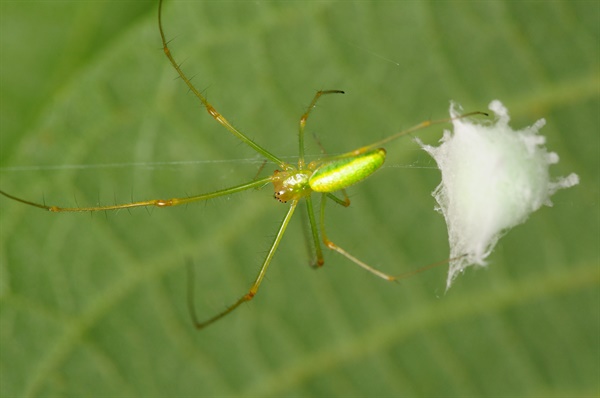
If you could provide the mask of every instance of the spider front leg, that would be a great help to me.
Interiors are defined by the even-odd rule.
[[[226,316],[237,308],[243,303],[252,300],[256,294],[265,276],[268,267],[271,262],[288,225],[299,201],[295,200],[291,203],[289,210],[282,221],[280,227],[254,282],[251,286],[248,292],[241,297],[234,303],[218,314],[202,322],[198,321],[194,303],[194,292],[192,278],[192,273],[188,277],[188,308],[195,327],[198,329],[202,329],[207,326]]]
[[[163,0],[159,0],[158,19],[158,25],[164,53],[179,76],[191,91],[202,103],[208,113],[218,122],[238,138],[264,157],[285,168],[288,165],[278,157],[255,142],[243,133],[237,129],[222,115],[216,110],[191,82],[174,58],[169,47],[164,31],[162,20],[162,6]]]
[[[254,188],[260,188],[271,182],[271,177],[267,177],[262,179],[252,181],[247,183],[209,193],[185,197],[165,199],[156,199],[111,205],[80,207],[61,207],[53,205],[48,205],[31,201],[21,198],[0,190],[0,194],[8,198],[27,205],[53,212],[86,212],[109,211],[139,207],[154,207],[163,208],[182,205],[228,195]]]

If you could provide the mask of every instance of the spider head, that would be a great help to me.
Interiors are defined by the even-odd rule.
[[[308,182],[312,172],[308,170],[295,170],[283,171],[275,170],[275,171],[272,177],[272,181],[274,188],[274,198],[285,204],[288,200],[297,200],[308,195],[312,192]]]

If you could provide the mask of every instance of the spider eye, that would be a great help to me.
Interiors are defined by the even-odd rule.
[[[282,190],[274,193],[274,198],[281,202],[282,203],[286,203],[287,201],[288,200],[283,200],[282,201],[281,196],[285,194],[285,192],[286,191]]]

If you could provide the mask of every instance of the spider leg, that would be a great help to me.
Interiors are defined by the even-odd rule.
[[[344,91],[340,90],[319,90],[315,95],[313,99],[305,112],[301,117],[299,125],[299,153],[298,168],[303,169],[305,165],[304,156],[304,132],[307,119],[311,112],[315,107],[317,102],[322,95],[333,94],[344,94]]]
[[[321,201],[320,221],[321,237],[326,247],[337,252],[356,264],[375,275],[388,281],[393,281],[397,279],[395,276],[389,275],[378,270],[360,260],[353,256],[330,240],[327,236],[325,230],[325,208],[326,200],[331,194],[327,193],[323,193]]]
[[[423,266],[413,270],[396,275],[389,275],[367,264],[349,253],[345,250],[329,240],[325,232],[325,207],[326,197],[332,198],[337,202],[343,205],[344,202],[330,193],[324,193],[322,199],[320,217],[320,222],[321,236],[326,247],[337,252],[364,269],[385,280],[390,281],[396,281],[408,278],[425,271],[448,263],[464,256],[459,256],[454,258],[450,258]]]
[[[194,296],[193,283],[189,277],[188,281],[188,308],[194,324],[197,329],[201,329],[211,324],[224,317],[236,309],[243,303],[249,301],[254,298],[265,276],[268,267],[278,247],[280,242],[296,208],[298,201],[294,200],[291,204],[289,209],[286,215],[282,221],[276,236],[271,246],[255,280],[247,293],[242,296],[234,303],[218,314],[204,321],[200,322],[196,314],[193,296]]]
[[[162,42],[164,52],[169,61],[180,77],[192,92],[202,103],[210,115],[218,122],[232,133],[238,138],[266,158],[278,164],[281,168],[286,168],[287,164],[276,156],[255,142],[233,126],[224,116],[219,113],[197,89],[191,82],[191,81],[184,73],[180,66],[175,60],[168,45],[162,24],[162,0],[160,0],[159,5],[158,20],[159,30]]]
[[[312,236],[313,240],[313,244],[315,249],[316,259],[314,266],[319,267],[324,264],[323,251],[322,253],[321,243],[318,232],[318,228],[315,219],[312,197],[312,195],[308,195],[305,200],[307,208],[308,217]]]
[[[256,180],[232,187],[208,193],[186,197],[165,199],[156,199],[127,203],[102,206],[76,207],[62,207],[33,202],[12,195],[0,190],[0,194],[16,201],[52,212],[87,212],[102,211],[124,209],[128,209],[136,207],[156,207],[161,208],[181,205],[193,202],[201,201],[217,197],[231,194],[254,188],[259,188],[272,181],[270,176],[262,179]]]

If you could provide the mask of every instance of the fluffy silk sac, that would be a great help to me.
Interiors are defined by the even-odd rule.
[[[545,149],[545,137],[537,133],[545,124],[545,120],[541,119],[531,126],[514,132],[508,125],[509,118],[507,109],[497,100],[490,104],[489,109],[495,113],[497,119],[492,123],[482,124],[466,119],[457,119],[453,121],[454,132],[445,131],[440,146],[436,147],[420,144],[435,159],[441,172],[442,181],[433,194],[446,221],[449,235],[451,263],[447,281],[448,288],[456,276],[470,265],[486,265],[485,259],[492,251],[499,238],[513,227],[524,222],[530,214],[544,205],[551,206],[550,198],[557,190],[575,185],[580,181],[575,173],[551,182],[548,168],[559,161],[558,155]],[[459,116],[459,108],[452,103],[449,114],[453,117]]]
[[[316,192],[332,192],[343,189],[349,186],[361,181],[369,176],[379,169],[384,162],[386,153],[384,149],[381,148],[370,151],[358,156],[349,158],[335,160],[322,164],[314,171],[309,180],[309,184],[311,189]]]

